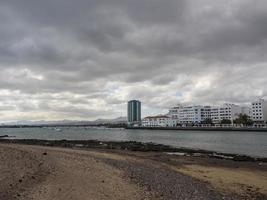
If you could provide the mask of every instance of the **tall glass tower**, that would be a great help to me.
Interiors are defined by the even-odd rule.
[[[132,100],[128,102],[127,109],[128,124],[131,125],[141,125],[141,102],[137,100]]]

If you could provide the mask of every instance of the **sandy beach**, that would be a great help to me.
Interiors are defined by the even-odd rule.
[[[168,200],[175,199],[201,199],[205,200],[214,199],[267,199],[267,164],[255,162],[240,162],[227,160],[196,157],[190,157],[178,155],[169,155],[163,152],[138,152],[117,150],[97,149],[93,149],[49,147],[34,145],[10,144],[0,144],[0,200],[13,200],[17,199],[26,200],[36,199],[41,200],[88,200],[102,200],[109,199],[114,200],[133,199],[164,199]]]

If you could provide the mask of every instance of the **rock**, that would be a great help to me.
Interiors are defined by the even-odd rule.
[[[255,161],[255,159],[249,156],[243,155],[238,155],[234,156],[233,160],[236,161],[253,161],[251,162]]]

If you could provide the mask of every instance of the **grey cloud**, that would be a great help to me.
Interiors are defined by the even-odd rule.
[[[9,103],[2,112],[8,111],[13,112],[14,119],[17,111],[28,113],[30,117],[31,112],[48,113],[66,118],[74,116],[86,117],[92,115],[114,116],[120,113],[124,114],[125,107],[124,102],[132,98],[139,98],[148,105],[148,109],[159,108],[165,108],[179,102],[206,103],[220,103],[226,101],[247,103],[257,97],[267,95],[265,75],[267,59],[267,37],[266,14],[267,6],[266,1],[262,0],[255,1],[243,0],[222,2],[209,0],[192,1],[178,0],[136,0],[108,0],[104,1],[94,0],[49,0],[45,1],[27,0],[23,1],[15,0],[1,0],[0,5],[0,93],[6,94],[0,97],[0,105]],[[31,95],[32,101],[26,101]]]

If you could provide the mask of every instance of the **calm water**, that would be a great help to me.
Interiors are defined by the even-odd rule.
[[[217,132],[193,131],[185,131],[151,130],[135,130],[113,129],[102,129],[78,127],[67,127],[63,128],[60,128],[60,131],[53,128],[0,128],[0,135],[6,135],[14,136],[19,139],[44,139],[55,140],[59,139],[80,140],[94,139],[98,140],[119,141],[129,141],[152,142],[162,144],[171,145],[177,147],[185,147],[209,150],[217,151],[227,153],[235,153],[267,157],[267,132]]]

